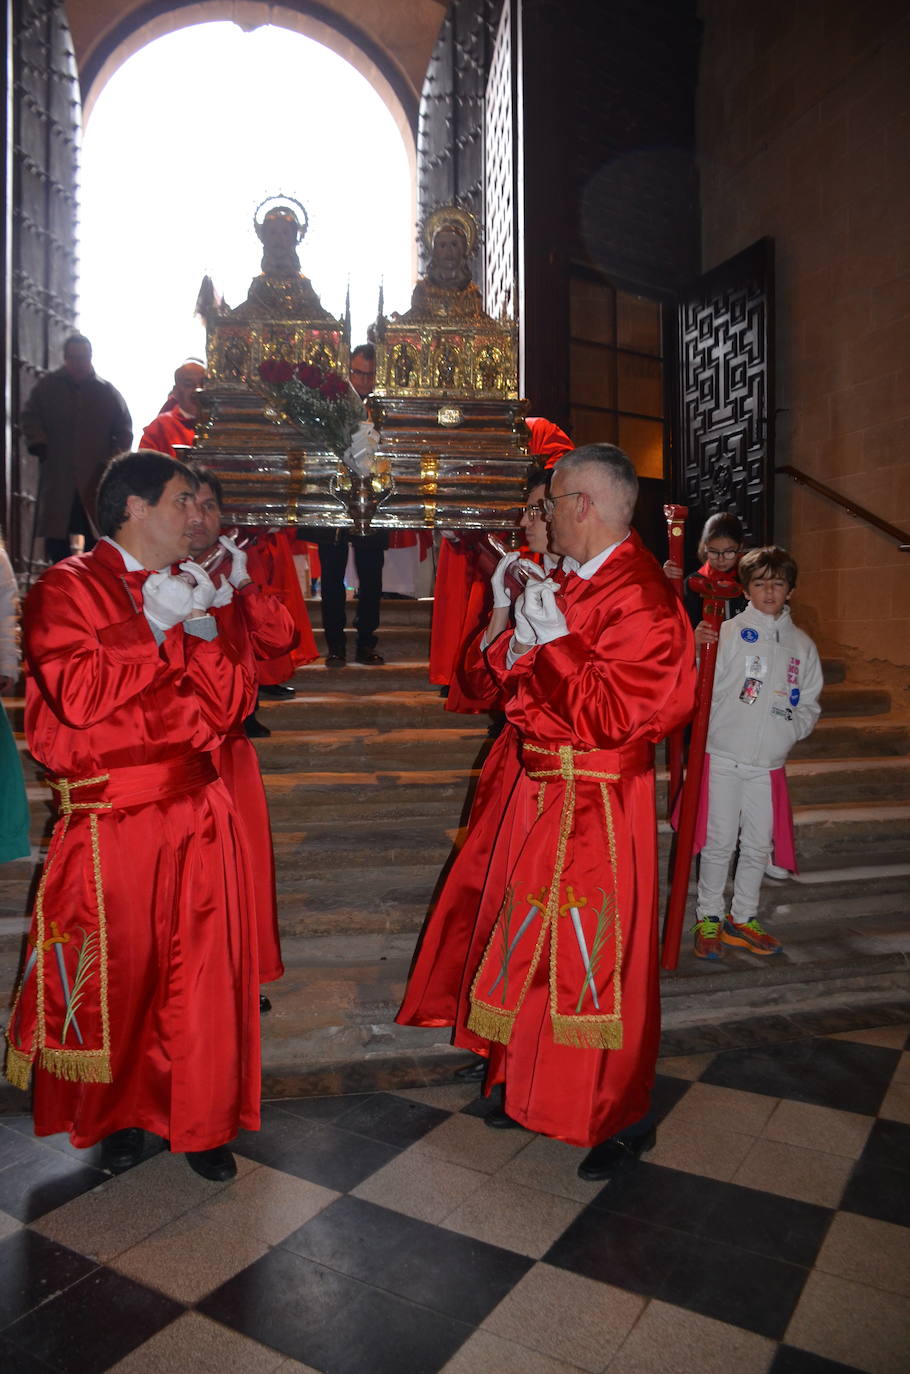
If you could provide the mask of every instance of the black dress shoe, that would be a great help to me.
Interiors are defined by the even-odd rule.
[[[342,668],[346,666],[346,657],[344,653],[330,651],[324,660],[326,668]]]
[[[244,732],[248,738],[263,738],[271,736],[271,730],[258,720],[255,715],[251,715],[244,720],[243,724]]]
[[[523,1129],[520,1123],[508,1116],[505,1111],[497,1108],[488,1113],[483,1119],[486,1126],[492,1129],[500,1130],[513,1129]]]
[[[453,1078],[460,1082],[481,1081],[485,1076],[488,1062],[486,1058],[480,1057],[454,1071]]]
[[[186,1159],[191,1169],[205,1179],[215,1182],[226,1182],[235,1177],[237,1172],[236,1160],[225,1145],[207,1150],[186,1153]]]
[[[294,697],[296,693],[296,689],[289,684],[285,683],[273,684],[260,685],[259,690],[260,694],[269,697],[284,699]]]
[[[365,649],[357,649],[355,656],[356,662],[363,665],[372,666],[379,666],[385,664],[385,659],[381,654],[373,650]]]
[[[260,993],[259,1002],[259,1006],[260,1014],[266,1014],[273,1008],[270,1000],[267,995]]]
[[[656,1143],[656,1129],[652,1128],[645,1133],[633,1136],[617,1135],[593,1147],[579,1166],[577,1172],[580,1178],[591,1181],[607,1180],[631,1166],[645,1153],[651,1150]]]
[[[144,1148],[144,1131],[139,1128],[126,1128],[113,1133],[102,1141],[100,1157],[101,1167],[115,1174],[124,1172],[138,1164],[141,1160]]]

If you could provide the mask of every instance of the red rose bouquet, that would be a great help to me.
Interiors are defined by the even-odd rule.
[[[296,365],[284,359],[272,357],[265,360],[259,365],[259,376],[288,419],[308,436],[323,440],[328,448],[344,460],[349,453],[355,436],[366,420],[366,412],[361,400],[348,381],[335,372],[324,370],[315,364],[303,362]]]

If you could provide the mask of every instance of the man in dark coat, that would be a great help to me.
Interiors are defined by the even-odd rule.
[[[21,413],[21,423],[29,451],[41,459],[42,471],[35,532],[44,537],[47,559],[53,563],[70,556],[70,535],[83,535],[85,551],[95,544],[94,507],[96,485],[109,458],[132,447],[132,421],[124,399],[113,385],[97,376],[92,365],[92,345],[86,337],[74,333],[64,343],[63,366],[37,381]]]

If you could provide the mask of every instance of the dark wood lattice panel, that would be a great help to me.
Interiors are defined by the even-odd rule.
[[[20,559],[28,550],[37,477],[36,464],[19,443],[17,419],[21,405],[36,379],[60,362],[63,339],[74,327],[77,310],[77,186],[81,109],[75,58],[63,4],[56,0],[23,0],[14,7],[12,168],[14,192],[12,216],[12,355],[8,362],[9,425],[12,461],[8,475],[6,516],[13,553]]]
[[[516,87],[513,0],[506,0],[495,39],[487,87],[485,107],[485,209],[486,309],[496,317],[504,310],[512,317],[516,313],[515,284],[516,205],[515,201],[516,157],[514,134],[516,112],[515,105]]]
[[[503,0],[452,0],[438,37],[423,86],[418,121],[418,212],[421,223],[435,207],[456,202],[472,212],[482,227],[484,210],[484,99],[490,60]],[[479,252],[473,262],[474,281],[482,290],[484,285],[483,252]],[[421,242],[420,272],[425,271],[424,247]]]
[[[772,536],[773,444],[770,418],[773,414],[772,303],[773,243],[766,238],[706,276],[680,305],[679,322],[681,460],[676,473],[677,498],[689,507],[688,533],[694,542],[707,515],[725,509],[738,514],[751,542],[764,543]]]

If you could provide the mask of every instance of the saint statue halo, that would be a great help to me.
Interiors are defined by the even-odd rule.
[[[279,193],[274,196],[269,196],[262,200],[254,212],[253,225],[258,238],[263,241],[263,225],[266,220],[280,219],[295,226],[297,244],[302,241],[308,229],[308,215],[302,203],[294,197]],[[302,218],[298,219],[290,205],[296,206],[299,210]],[[262,219],[258,218],[265,206],[269,207]]]
[[[476,219],[470,212],[458,206],[449,205],[437,208],[426,217],[422,227],[422,235],[427,251],[431,253],[436,235],[443,227],[455,228],[463,234],[467,247],[467,257],[472,256],[477,247],[478,231]]]

